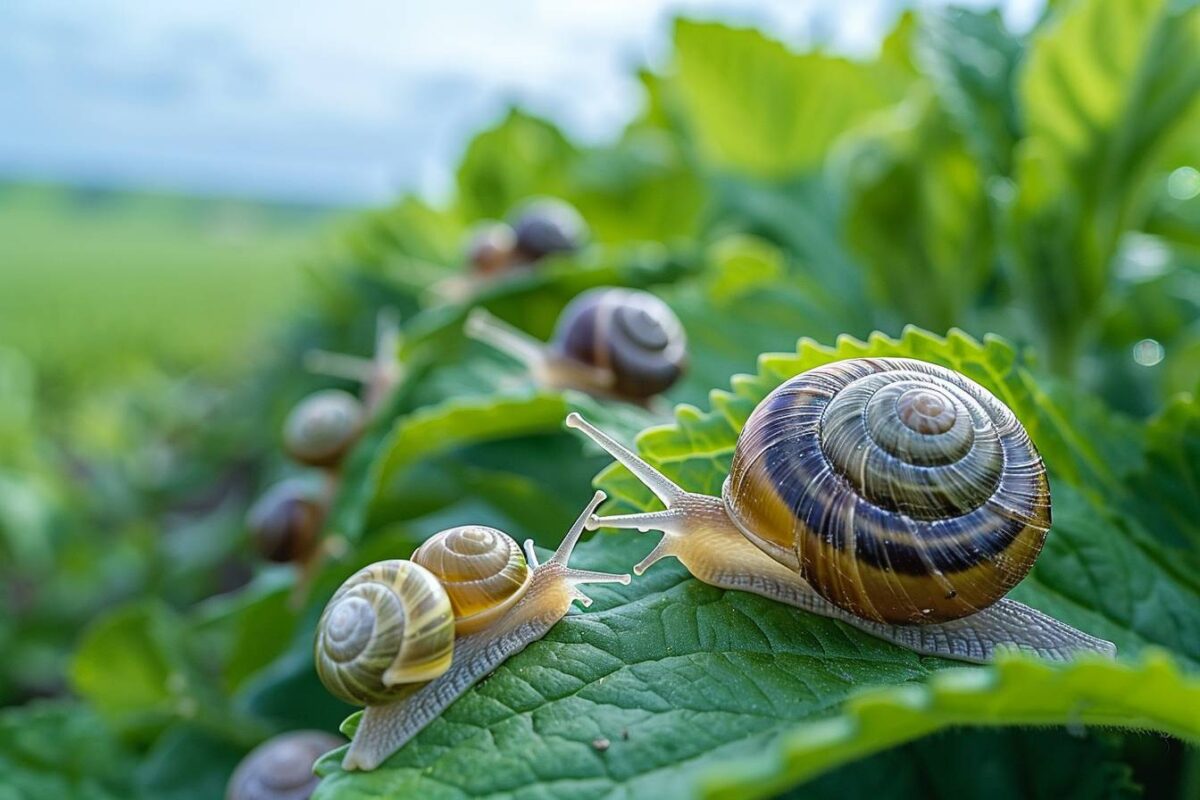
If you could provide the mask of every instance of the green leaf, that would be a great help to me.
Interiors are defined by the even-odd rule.
[[[702,779],[703,796],[714,798],[768,797],[830,768],[935,731],[959,725],[1090,725],[1135,727],[1172,735],[1193,743],[1200,743],[1200,679],[1181,674],[1176,664],[1165,653],[1148,651],[1139,664],[1084,659],[1061,667],[1011,655],[986,668],[944,670],[925,683],[869,690],[848,701],[838,715],[801,726],[781,737],[769,750],[737,765],[725,764]]]
[[[844,165],[847,196],[846,236],[865,264],[876,306],[894,309],[907,322],[941,330],[967,321],[985,283],[993,276],[997,257],[992,212],[986,191],[986,176],[925,88],[920,86],[905,103],[861,135],[852,138],[837,160]]]
[[[1145,464],[1130,474],[1131,489],[1129,494],[1131,510],[1163,541],[1174,547],[1200,554],[1200,517],[1197,513],[1197,503],[1200,496],[1200,402],[1195,395],[1185,394],[1176,397],[1146,428]]]
[[[568,171],[579,153],[577,149],[555,125],[513,108],[501,122],[476,136],[469,145],[457,172],[458,200],[463,217],[468,220],[483,218],[503,219],[523,200],[535,195],[565,196],[568,186]]]
[[[573,614],[453,704],[445,714],[375,772],[342,773],[334,756],[323,761],[319,798],[361,798],[413,794],[434,797],[468,797],[499,793],[578,797],[678,795],[710,771],[758,757],[797,725],[827,719],[847,700],[869,686],[921,693],[923,682],[954,663],[913,654],[847,627],[753,595],[719,590],[690,579],[676,562],[661,563],[628,587],[590,589],[598,602],[587,612]],[[712,412],[681,405],[675,424],[650,429],[637,438],[640,451],[688,490],[718,494],[738,430],[758,400],[788,376],[839,358],[868,355],[917,357],[960,369],[994,391],[1023,418],[1051,464],[1063,462],[1054,479],[1056,515],[1070,534],[1056,529],[1023,598],[1097,634],[1113,633],[1126,659],[1153,643],[1171,647],[1178,661],[1200,666],[1200,590],[1194,577],[1162,568],[1162,553],[1131,522],[1108,518],[1099,530],[1092,497],[1106,492],[1102,482],[1116,479],[1101,457],[1109,445],[1087,442],[1025,370],[1010,347],[995,338],[981,343],[956,332],[944,339],[911,329],[898,341],[877,334],[864,343],[846,337],[829,349],[804,340],[796,352],[763,355],[758,375],[735,377],[732,392],[712,392]],[[1166,680],[1152,658],[1149,666],[1079,664],[1068,669],[1150,675],[1167,700],[1131,693],[1129,681],[1070,682],[1077,695],[1096,698],[1096,714],[1071,702],[1050,706],[1036,722],[1050,726],[1100,723],[1194,736],[1195,678]],[[623,570],[649,551],[657,536],[599,535],[579,548],[577,562],[586,569]],[[610,468],[598,480],[622,510],[653,508],[653,497],[620,468]],[[963,698],[960,712],[1003,723],[986,694]],[[956,668],[956,675],[974,676],[986,686],[990,671]],[[1051,670],[1027,661],[1000,669]],[[924,732],[915,725],[900,730],[902,741]],[[840,752],[831,751],[825,768],[840,763]],[[1057,685],[1051,676],[1040,685],[1047,694]],[[1013,712],[1014,725],[1031,721]]]
[[[832,142],[847,129],[898,98],[899,82],[893,72],[819,53],[797,54],[757,31],[679,20],[675,27],[676,69],[674,77],[690,131],[703,157],[717,166],[769,178],[786,177],[818,168]]]
[[[1192,55],[1200,50],[1200,7],[1170,0],[1082,0],[1066,7],[1034,35],[1019,80],[1019,98],[1027,135],[1017,151],[1017,192],[1011,215],[1016,258],[1026,302],[1033,307],[1046,337],[1052,365],[1062,373],[1070,372],[1087,325],[1109,288],[1112,258],[1122,234],[1145,216],[1145,174],[1176,126],[1186,119],[1200,96],[1200,65]]]
[[[1014,92],[1014,75],[1023,50],[1021,42],[1008,32],[999,11],[977,12],[959,7],[926,11],[920,17],[915,45],[915,57],[928,77],[941,104],[977,158],[994,174],[1007,174],[1011,167],[1011,151],[1021,132]]]
[[[979,800],[1008,800],[1015,797],[1067,800],[1130,800],[1153,795],[1149,787],[1139,786],[1118,745],[1134,736],[1095,731],[1042,729],[956,728],[879,753],[862,761],[850,762],[811,781],[785,797],[808,800],[840,800],[847,797],[919,797],[925,800],[957,800],[967,796]],[[1148,736],[1136,737],[1137,743],[1159,744],[1156,751],[1170,752],[1172,741]],[[1168,786],[1173,782],[1168,766],[1161,776]]]
[[[120,746],[113,732],[94,711],[78,702],[41,702],[0,710],[0,800],[24,800],[28,798],[60,798],[64,800],[114,800],[131,797],[131,776],[134,766],[133,755]]]

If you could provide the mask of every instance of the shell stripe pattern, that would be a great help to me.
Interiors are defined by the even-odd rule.
[[[952,370],[910,359],[851,359],[810,370],[781,385],[758,406],[743,428],[725,494],[728,513],[747,537],[771,556],[796,570],[828,600],[859,615],[886,622],[932,622],[961,617],[994,603],[1023,578],[1038,553],[1051,523],[1049,488],[1041,458],[1014,414],[984,388]]]
[[[446,530],[427,540],[412,556],[412,560],[432,572],[448,594],[460,633],[471,632],[502,615],[523,596],[532,574],[517,543],[505,533],[485,526],[469,525]]]
[[[409,684],[429,681],[448,670],[453,655],[454,637],[453,614],[448,596],[431,572],[406,560],[388,560],[365,567],[344,583],[331,599],[318,626],[316,661],[321,680],[332,693],[351,703],[362,704],[388,701],[407,693]]]

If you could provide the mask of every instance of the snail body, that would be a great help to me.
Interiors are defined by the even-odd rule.
[[[687,360],[686,334],[676,315],[663,301],[646,291],[604,287],[586,291],[572,300],[561,312],[551,343],[543,343],[506,324],[481,309],[475,309],[467,319],[466,333],[524,362],[539,383],[550,387],[579,389],[595,395],[644,402],[669,388],[683,375]]]
[[[339,737],[319,730],[302,730],[287,733],[271,738],[250,752],[238,765],[228,783],[225,796],[226,800],[308,800],[316,788],[319,780],[313,773],[313,765],[321,755],[343,745],[345,741]]]
[[[569,568],[568,560],[592,513],[605,496],[598,492],[576,521],[553,556],[540,564],[529,540],[523,553],[506,533],[480,526],[466,526],[441,532],[421,546],[410,561],[394,560],[371,565],[352,576],[332,597],[318,624],[315,652],[318,675],[332,694],[366,709],[342,765],[347,769],[373,769],[407,742],[472,685],[547,631],[567,613],[573,601],[591,602],[578,587],[586,583],[629,583],[629,577]]]
[[[678,557],[695,577],[718,586],[750,591],[838,619],[919,652],[972,661],[989,661],[997,646],[1024,649],[1048,658],[1065,659],[1080,651],[1114,652],[1113,646],[1003,596],[1027,574],[1040,551],[1051,522],[1049,485],[1040,455],[1011,411],[982,387],[952,370],[910,359],[851,359],[810,370],[783,383],[758,405],[741,431],[721,499],[687,492],[575,413],[566,424],[581,430],[639,477],[667,505],[666,511],[592,518],[588,526],[663,530],[660,544],[634,570],[637,574],[667,555]]]

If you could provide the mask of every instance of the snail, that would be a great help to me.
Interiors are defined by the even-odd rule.
[[[686,335],[675,313],[661,300],[648,292],[617,288],[595,288],[578,295],[561,312],[551,344],[545,344],[512,327],[481,309],[474,309],[468,317],[465,330],[468,335],[486,343],[524,363],[539,383],[555,389],[574,388],[599,396],[643,402],[671,387],[684,372],[687,358]]]
[[[296,461],[310,466],[335,467],[357,440],[362,430],[365,415],[361,402],[350,393],[337,389],[328,389],[313,393],[297,404],[285,421],[283,433],[284,448]]]
[[[592,602],[578,587],[587,583],[628,583],[631,577],[569,568],[568,560],[588,520],[605,495],[597,492],[548,561],[539,564],[532,541],[525,541],[524,555],[507,533],[480,526],[464,526],[440,532],[423,545],[410,561],[392,560],[369,565],[348,579],[331,598],[318,623],[314,654],[319,678],[330,692],[349,703],[367,707],[343,761],[344,769],[372,770],[411,739],[469,687],[544,634],[567,613],[574,599],[587,606]]]
[[[512,227],[505,222],[485,221],[475,225],[468,237],[466,251],[467,261],[476,272],[482,275],[491,275],[502,272],[517,262],[516,248],[517,244],[516,235]]]
[[[551,255],[570,253],[580,249],[588,235],[587,223],[573,205],[557,198],[543,197],[528,201],[520,208],[512,226],[515,236],[515,252],[519,261],[534,262]]]
[[[324,519],[326,502],[317,486],[302,478],[290,478],[273,485],[247,512],[246,522],[255,548],[264,559],[281,563],[306,561],[317,547],[319,533]]]
[[[566,426],[580,430],[638,477],[667,507],[662,511],[589,518],[588,526],[663,531],[663,539],[634,570],[637,575],[665,556],[675,556],[698,579],[718,587],[748,591],[842,621],[918,653],[986,663],[1001,646],[1061,661],[1083,652],[1115,655],[1115,646],[1003,596],[1031,570],[1051,523],[1049,484],[1041,457],[1013,413],[979,384],[954,371],[915,359],[850,359],[813,369],[782,383],[757,406],[740,433],[721,498],[687,492],[616,441],[573,412]]]
[[[339,737],[319,730],[302,730],[283,734],[268,740],[250,752],[238,765],[228,783],[225,796],[226,800],[307,800],[315,790],[319,780],[313,773],[314,763],[321,755],[343,745],[345,741]]]

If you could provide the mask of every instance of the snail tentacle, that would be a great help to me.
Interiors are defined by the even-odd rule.
[[[463,330],[470,337],[486,344],[520,362],[538,382],[553,388],[585,387],[591,390],[610,393],[617,379],[612,370],[587,364],[562,357],[545,344],[480,308],[471,310]]]
[[[659,559],[675,556],[695,578],[717,587],[754,593],[816,614],[842,621],[877,637],[919,653],[972,662],[989,662],[998,649],[1013,649],[1032,653],[1049,660],[1065,661],[1080,653],[1095,653],[1110,657],[1116,652],[1113,643],[1093,637],[1028,606],[1005,599],[966,617],[939,623],[914,625],[892,624],[862,618],[825,600],[795,571],[774,559],[749,541],[731,519],[721,498],[686,492],[650,464],[574,412],[567,417],[566,426],[581,431],[631,471],[669,507],[664,511],[588,518],[588,529],[604,527],[663,531],[663,537],[647,557],[633,568],[638,576]]]
[[[521,600],[488,626],[458,638],[455,642],[453,660],[448,669],[432,681],[414,686],[411,692],[390,703],[367,706],[343,763],[345,769],[372,770],[438,716],[465,691],[509,658],[543,636],[565,616],[576,599],[586,606],[592,602],[578,587],[588,583],[630,583],[630,576],[578,569],[569,566],[568,561],[588,519],[606,495],[597,491],[552,556],[539,564],[530,542],[526,542],[525,549],[532,574]]]

